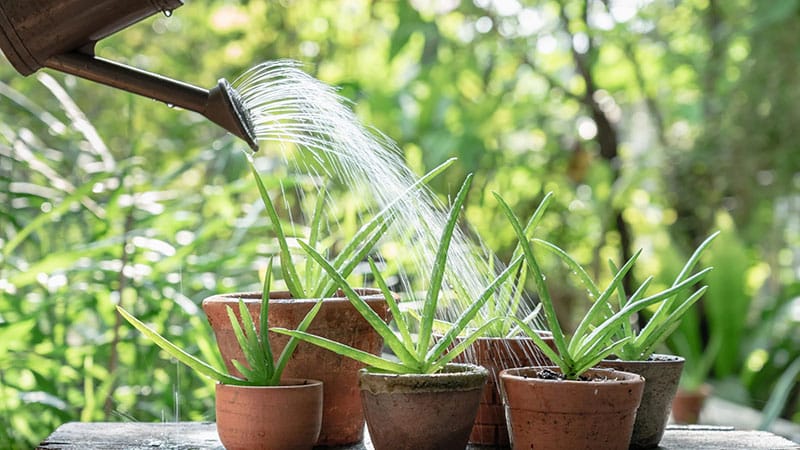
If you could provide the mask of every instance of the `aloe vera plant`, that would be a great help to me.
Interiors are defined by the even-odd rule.
[[[492,323],[486,328],[484,335],[497,338],[512,338],[521,334],[522,330],[515,318],[530,326],[533,320],[537,318],[541,310],[540,304],[529,312],[522,309],[525,287],[530,273],[527,265],[521,263],[510,277],[507,283],[499,287],[489,299],[470,324],[472,328],[478,328],[488,323]],[[524,228],[525,235],[530,238],[544,215],[547,207],[552,200],[552,193],[548,192],[529,219]],[[444,320],[436,319],[435,324],[436,330],[445,331],[451,327],[452,323]],[[510,261],[514,261],[522,257],[523,251],[519,241],[513,251]],[[460,298],[469,298],[468,293],[464,292],[461,283],[454,283],[454,288]],[[490,270],[494,270],[494,264],[490,264]],[[412,310],[410,314],[418,316],[416,312]],[[519,314],[526,314],[520,319]]]
[[[279,249],[278,253],[282,275],[287,287],[293,298],[318,298],[331,296],[336,290],[336,282],[310,260],[304,259],[302,268],[294,262],[287,238],[288,234],[281,223],[274,204],[251,158],[250,163],[252,173],[256,181],[260,196],[276,236]],[[456,159],[451,158],[428,172],[413,184],[392,202],[387,205],[358,230],[333,260],[331,264],[342,277],[347,278],[358,265],[362,262],[385,233],[394,217],[393,208],[402,198],[413,193],[423,185],[449,167]],[[310,224],[310,232],[306,243],[300,244],[321,252],[321,232],[325,194],[323,189],[318,194]]]
[[[494,292],[521,264],[522,258],[518,257],[486,287],[484,291],[461,314],[458,319],[448,325],[441,338],[434,339],[435,316],[442,289],[450,241],[473,176],[468,175],[453,202],[437,251],[426,296],[419,317],[419,329],[415,336],[411,333],[414,317],[401,311],[395,298],[373,261],[369,262],[374,277],[394,317],[398,331],[398,335],[362,300],[335,267],[309,245],[300,243],[309,256],[320,265],[344,293],[355,308],[382,337],[395,356],[396,360],[379,357],[353,348],[347,345],[301,331],[278,328],[271,328],[275,332],[288,335],[319,346],[365,364],[372,370],[377,372],[428,374],[437,372],[467,348],[493,324],[491,320],[476,329],[471,329],[459,343],[450,348],[456,337],[466,330],[472,320],[489,300]]]
[[[631,315],[649,306],[682,294],[704,277],[711,269],[706,269],[696,274],[686,277],[669,288],[644,298],[644,293],[649,281],[640,287],[631,299],[623,303],[618,310],[614,310],[610,303],[613,294],[618,291],[622,280],[634,265],[642,251],[639,251],[619,269],[613,268],[614,276],[607,288],[601,291],[597,289],[594,302],[583,317],[572,336],[566,336],[556,316],[553,300],[549,293],[544,275],[533,250],[532,242],[527,237],[519,219],[499,194],[493,193],[512,226],[520,242],[525,260],[532,274],[548,326],[553,335],[553,339],[557,352],[552,350],[528,324],[516,319],[517,324],[560,369],[565,378],[571,380],[578,379],[582,374],[612,353],[618,353],[623,346],[634,341],[634,335],[620,335],[619,331],[629,322]],[[558,247],[546,242],[546,247],[553,251],[559,251]],[[587,274],[584,270],[578,274]]]
[[[279,384],[283,370],[291,357],[298,343],[297,339],[291,339],[284,348],[277,360],[273,360],[268,334],[268,319],[269,295],[272,276],[272,264],[270,260],[263,286],[259,328],[255,328],[255,321],[241,298],[238,305],[241,323],[231,307],[227,307],[228,315],[239,345],[246,359],[246,365],[239,361],[232,361],[244,378],[242,378],[223,372],[188,353],[145,324],[121,307],[117,306],[118,312],[133,326],[171,356],[189,367],[198,373],[223,384],[251,386],[275,386]],[[298,326],[297,331],[306,331],[322,305],[320,300],[306,315]]]

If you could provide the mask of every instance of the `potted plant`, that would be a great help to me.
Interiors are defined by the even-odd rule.
[[[644,379],[638,375],[612,369],[593,368],[603,359],[614,353],[631,340],[631,336],[619,337],[615,332],[637,311],[671,297],[697,282],[705,273],[693,275],[680,283],[654,295],[628,302],[616,312],[608,313],[610,300],[624,276],[631,270],[640,253],[639,251],[615,273],[610,285],[597,297],[580,322],[571,337],[566,336],[561,327],[541,269],[518,218],[499,195],[495,195],[521,243],[525,260],[530,269],[557,352],[552,350],[526,323],[517,322],[523,330],[557,366],[549,368],[517,368],[504,370],[500,375],[512,444],[515,448],[558,449],[562,450],[590,448],[626,449],[629,445],[637,408],[644,388]]]
[[[269,292],[270,312],[268,327],[296,328],[300,320],[322,299],[322,308],[308,331],[334,340],[348,342],[360,350],[377,355],[382,347],[382,339],[351,305],[347,299],[338,293],[335,281],[316,265],[307,259],[295,263],[289,244],[288,234],[283,228],[275,207],[251,159],[251,169],[277,240],[281,273],[288,290]],[[362,364],[313,345],[299,345],[283,371],[287,377],[305,377],[322,380],[325,386],[322,429],[317,446],[335,446],[353,444],[363,440],[364,419],[358,388],[358,371]],[[226,308],[243,299],[253,315],[258,316],[261,305],[259,293],[235,293],[212,296],[204,300],[202,306],[215,333],[225,364],[232,373],[237,373],[232,361],[243,358],[233,329],[227,319]],[[363,260],[386,231],[393,216],[393,206],[402,196],[374,216],[358,230],[336,256],[332,263],[338,272],[347,278]],[[325,194],[321,192],[317,197],[307,242],[297,239],[299,243],[324,251],[322,247],[321,230]],[[373,289],[356,289],[358,293],[385,323],[390,320],[390,312],[380,291]],[[452,158],[432,170],[406,190],[407,196],[453,163]],[[279,353],[290,340],[285,336],[272,336],[270,342],[274,353]]]
[[[702,286],[694,290],[690,285],[660,302],[644,327],[639,330],[629,322],[625,322],[618,330],[617,337],[631,337],[613,356],[601,362],[599,366],[612,368],[641,375],[646,379],[642,401],[637,413],[630,448],[643,449],[658,447],[669,418],[672,401],[676,394],[684,365],[685,359],[678,356],[655,353],[656,347],[662,344],[676,329],[685,315],[706,291],[708,286]],[[676,286],[685,280],[691,274],[701,255],[719,233],[715,233],[700,244],[678,274],[671,286]],[[617,286],[619,308],[642,297],[653,278],[649,276],[632,295],[628,296],[620,282]],[[551,244],[546,245],[561,255],[574,271],[580,275],[589,290],[599,296],[599,291],[583,269],[568,255]],[[703,275],[709,272],[712,268],[707,268],[697,273]]]
[[[496,292],[487,302],[470,324],[474,329],[488,322],[493,322],[486,328],[485,333],[453,361],[457,362],[472,363],[486,368],[490,373],[480,401],[478,410],[469,440],[469,444],[507,448],[510,444],[505,413],[503,407],[498,374],[504,369],[525,366],[548,366],[553,364],[522,331],[513,318],[519,318],[523,322],[530,325],[540,312],[541,305],[525,312],[523,295],[529,272],[528,267],[522,263],[514,272],[506,284],[500,286]],[[552,198],[552,193],[547,193],[529,220],[524,229],[526,236],[531,236]],[[536,329],[536,333],[555,350],[552,334],[548,331]],[[512,261],[522,256],[522,248],[518,243],[511,256]],[[468,294],[462,292],[458,297],[464,299],[469,298]],[[446,329],[449,324],[438,321]],[[454,287],[460,287],[460,283],[454,283]]]
[[[271,263],[265,279],[261,301],[260,332],[256,326],[253,317],[242,300],[238,300],[238,316],[233,307],[227,307],[227,316],[244,359],[232,361],[240,376],[222,372],[189,354],[123,309],[118,305],[117,310],[126,320],[170,355],[202,375],[217,381],[215,406],[219,438],[227,450],[259,450],[312,449],[320,433],[322,420],[323,386],[322,381],[304,378],[282,378],[282,373],[296,345],[296,341],[288,344],[277,358],[273,359],[266,325],[268,318],[268,296],[271,279]],[[323,304],[319,301],[305,316],[297,327],[298,331],[306,330]]]
[[[372,441],[376,449],[462,449],[466,446],[487,373],[485,368],[469,364],[450,363],[477,339],[494,322],[490,321],[476,329],[464,331],[495,291],[521,263],[521,257],[515,260],[452,322],[437,340],[435,333],[435,317],[441,294],[450,240],[471,181],[468,175],[453,204],[437,250],[427,291],[417,323],[413,315],[401,313],[399,306],[374,263],[370,261],[372,273],[394,317],[398,330],[397,334],[372,311],[329,262],[311,247],[300,243],[310,256],[333,278],[352,304],[382,337],[395,356],[379,357],[338,342],[307,332],[273,328],[272,331],[295,337],[364,363],[368,367],[359,371],[359,382],[366,419]],[[465,336],[456,344],[452,344],[463,331]],[[418,325],[418,333],[412,334],[412,325]]]

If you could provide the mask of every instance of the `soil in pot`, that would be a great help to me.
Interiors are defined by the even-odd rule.
[[[333,446],[354,444],[363,440],[364,418],[358,385],[358,372],[364,365],[316,346],[300,342],[282,375],[289,378],[308,378],[321,380],[324,384],[324,397],[322,427],[317,446]],[[326,299],[307,332],[334,340],[377,355],[382,349],[382,339],[352,306],[344,296]],[[217,342],[228,370],[238,373],[230,360],[245,361],[232,330],[225,306],[230,305],[237,311],[238,298],[244,299],[253,317],[259,317],[261,293],[243,293],[213,296],[203,301],[203,307],[216,336]],[[270,292],[269,326],[295,329],[315,303],[317,299],[291,299],[289,292]],[[390,315],[384,298],[378,290],[361,289],[356,290],[378,314],[388,322]],[[276,359],[289,340],[288,336],[270,333],[269,337],[272,350]]]
[[[579,381],[562,380],[560,370],[554,366],[546,369],[530,367],[503,370],[500,375],[511,440],[514,448],[533,448],[537,450],[567,450],[590,449],[623,450],[628,448],[635,418],[644,387],[644,379],[639,375],[607,369],[593,369],[587,372],[585,378]]]
[[[216,406],[217,428],[220,439],[227,450],[302,450],[311,449],[316,442],[321,429],[323,397],[323,383],[317,380],[299,379],[283,379],[281,386],[237,386],[221,384],[216,384]]]
[[[488,376],[487,369],[469,364],[449,364],[437,374],[392,374],[372,373],[364,369],[359,373],[361,393],[367,424],[372,442],[376,450],[463,450],[466,446],[474,421],[483,386]]]
[[[466,351],[458,356],[454,361],[464,363],[470,363],[485,367],[490,373],[482,394],[476,418],[469,439],[470,444],[508,448],[510,444],[499,381],[499,374],[502,370],[516,367],[539,366],[550,366],[551,362],[529,338],[480,338]],[[548,332],[541,332],[540,336],[554,349],[552,334]]]
[[[711,386],[707,384],[703,384],[697,390],[684,390],[679,388],[672,402],[672,417],[676,424],[695,424],[699,423],[700,414],[706,399],[711,393]]]
[[[599,366],[637,374],[645,378],[645,384],[641,403],[638,409],[631,440],[630,449],[641,449],[656,448],[663,437],[664,431],[669,418],[672,401],[676,392],[685,360],[678,356],[654,354],[645,361],[626,361],[612,358],[602,361]]]

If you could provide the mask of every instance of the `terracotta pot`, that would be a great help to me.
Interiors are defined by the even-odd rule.
[[[703,384],[696,390],[689,391],[679,388],[672,402],[672,417],[676,424],[697,424],[704,404],[707,397],[711,395],[711,386],[707,384]]]
[[[221,384],[216,384],[216,406],[217,428],[220,439],[227,450],[267,450],[312,449],[321,430],[323,395],[323,383],[317,380],[285,379],[280,386],[237,386]]]
[[[475,417],[483,386],[488,376],[486,369],[470,364],[449,364],[437,374],[394,374],[370,373],[365,369],[360,372],[360,388],[367,424],[372,442],[376,450],[445,450],[454,449],[463,450],[466,446]]]
[[[573,381],[542,379],[537,375],[541,368],[529,367],[503,370],[500,375],[512,446],[519,449],[556,450],[586,449],[623,450],[628,448],[635,418],[644,387],[644,379],[639,375],[607,369],[591,369],[585,375],[592,377],[593,381]],[[557,367],[548,367],[554,372],[560,372]]]
[[[635,449],[657,448],[662,438],[669,418],[671,404],[676,392],[685,360],[677,356],[656,354],[646,361],[627,361],[612,359],[602,361],[599,366],[637,374],[645,378],[645,384],[641,403],[638,409],[631,440],[630,448]]]
[[[358,372],[364,365],[313,345],[300,342],[283,373],[283,377],[317,379],[325,383],[322,428],[317,445],[332,446],[355,444],[363,439],[364,419],[358,386]],[[344,296],[325,299],[321,309],[309,328],[308,332],[340,342],[374,354],[380,354],[383,340],[352,306]],[[230,360],[245,361],[232,330],[225,306],[232,306],[238,315],[238,299],[243,297],[257,325],[260,314],[261,293],[241,293],[213,296],[203,301],[203,308],[213,329],[226,366],[231,373],[239,374]],[[295,329],[315,303],[317,299],[292,299],[287,291],[270,293],[268,322],[270,327],[280,327]],[[388,322],[390,315],[385,300],[378,290],[368,289],[356,290],[378,314]],[[276,359],[290,338],[270,332],[269,338],[273,353]]]
[[[480,338],[466,351],[456,358],[454,362],[472,363],[486,368],[489,372],[489,377],[483,391],[476,418],[469,440],[471,444],[508,448],[510,443],[500,389],[499,380],[499,372],[509,368],[531,366],[548,366],[553,364],[538,348],[531,339],[527,338]],[[543,331],[539,334],[551,348],[555,349],[551,333]]]

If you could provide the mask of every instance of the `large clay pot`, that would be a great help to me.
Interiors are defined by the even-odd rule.
[[[468,350],[458,356],[454,361],[474,364],[485,367],[489,372],[489,376],[481,398],[476,419],[469,438],[470,444],[508,448],[510,444],[499,381],[499,374],[502,370],[516,367],[539,366],[549,366],[553,363],[543,354],[530,338],[523,337],[515,338],[499,338],[487,337],[476,340]],[[555,350],[551,332],[541,331],[540,336]]]
[[[283,377],[316,379],[324,382],[324,398],[322,428],[317,445],[324,446],[354,445],[363,439],[364,419],[358,385],[358,372],[364,365],[316,346],[300,342],[283,373]],[[354,308],[344,296],[325,299],[319,312],[307,331],[316,335],[328,338],[377,355],[382,349],[382,339]],[[260,313],[261,293],[238,293],[212,296],[203,301],[203,308],[213,329],[226,366],[231,373],[239,374],[230,360],[246,362],[233,333],[225,306],[232,306],[238,317],[238,299],[243,298],[258,327]],[[288,292],[270,292],[268,325],[273,327],[295,328],[319,299],[292,299]],[[390,315],[385,300],[377,289],[357,289],[358,294],[383,318],[388,322]],[[276,359],[289,340],[289,336],[269,333],[270,344]]]
[[[623,450],[628,448],[635,418],[644,387],[644,379],[639,375],[607,369],[591,369],[585,374],[592,379],[588,381],[571,381],[539,378],[538,374],[543,368],[530,367],[503,370],[500,375],[510,434],[513,448],[544,450],[573,450],[586,449]],[[552,372],[560,372],[557,367],[548,367]]]
[[[321,429],[323,397],[323,383],[317,380],[283,379],[281,386],[237,386],[221,384],[216,384],[216,405],[217,427],[220,440],[227,450],[307,450],[313,448]]]
[[[449,364],[441,371],[434,374],[397,374],[371,373],[365,369],[360,372],[360,388],[367,424],[372,442],[376,450],[463,450],[466,446],[475,417],[483,386],[488,376],[486,369],[470,364]]]
[[[697,390],[684,390],[679,388],[672,402],[672,417],[677,424],[698,424],[702,409],[706,399],[711,393],[711,386],[707,384],[703,384]]]
[[[662,438],[669,418],[672,401],[676,393],[685,360],[678,356],[654,354],[647,361],[627,361],[616,359],[603,360],[599,366],[637,374],[645,378],[645,384],[641,403],[638,409],[631,440],[630,449],[643,449],[656,448]]]

